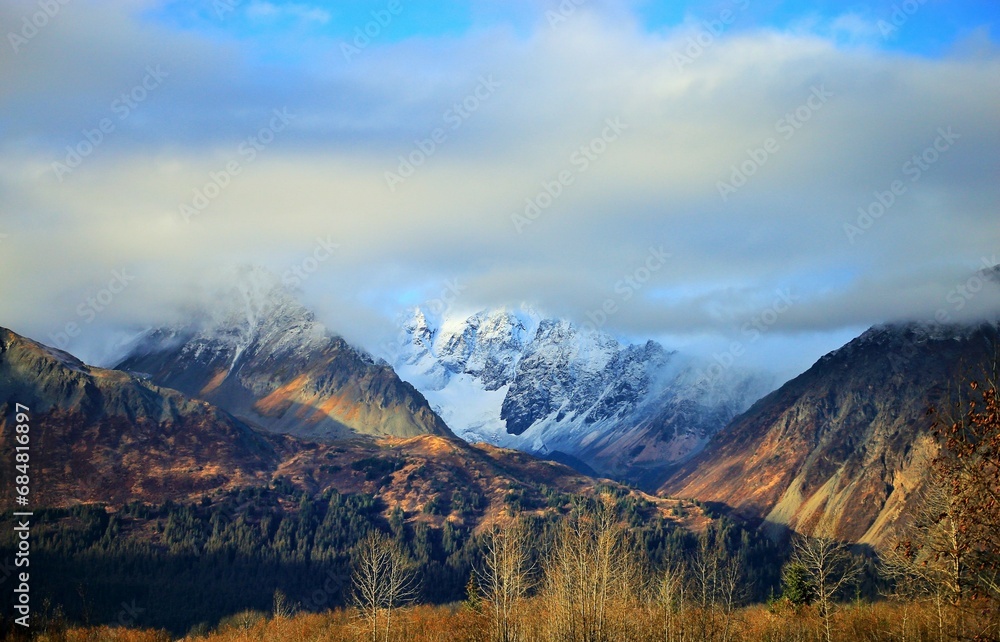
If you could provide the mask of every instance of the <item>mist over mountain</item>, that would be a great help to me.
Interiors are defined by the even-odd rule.
[[[598,473],[645,483],[671,465],[698,452],[715,432],[767,391],[773,382],[769,375],[733,369],[714,379],[705,375],[708,363],[671,351],[652,340],[642,344],[625,344],[606,333],[578,326],[566,320],[546,318],[531,309],[489,309],[470,315],[446,315],[437,319],[417,307],[403,319],[401,333],[389,356],[399,375],[420,390],[457,435],[465,439],[521,449],[542,456],[575,460]]]
[[[210,307],[192,311],[187,323],[149,330],[131,342],[127,355],[115,368],[141,373],[159,384],[211,402],[267,430],[314,438],[341,438],[355,434],[410,436],[422,434],[451,435],[449,429],[413,387],[401,381],[388,365],[376,363],[367,353],[354,347],[320,323],[276,276],[259,267],[242,267],[234,273],[234,279]]]
[[[992,381],[1000,355],[1000,322],[969,325],[918,323],[879,325],[819,360],[812,368],[763,398],[716,435],[703,451],[674,470],[661,489],[665,493],[723,504],[745,517],[761,521],[775,534],[787,528],[810,535],[881,545],[909,523],[920,507],[933,464],[940,451],[940,440],[932,434],[930,408],[947,409],[963,394],[969,381]]]

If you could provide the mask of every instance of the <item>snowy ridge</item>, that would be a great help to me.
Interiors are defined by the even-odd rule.
[[[139,339],[117,367],[137,373],[145,373],[157,383],[216,404],[239,417],[273,432],[285,432],[313,439],[334,439],[359,434],[410,436],[425,434],[450,435],[446,425],[412,387],[402,382],[387,364],[377,364],[368,354],[348,344],[343,338],[327,330],[279,279],[260,267],[243,267],[231,272],[208,292],[208,299],[189,313],[187,322],[150,331]]]
[[[725,423],[769,390],[770,381],[736,373],[722,391],[697,379],[695,363],[651,340],[643,344],[625,344],[605,333],[582,329],[565,320],[544,318],[532,310],[502,308],[436,319],[415,308],[401,323],[402,331],[389,359],[402,379],[415,385],[458,436],[472,442],[485,442],[546,456],[558,452],[570,455],[603,473],[626,477],[645,474],[644,468],[662,467],[696,454]]]
[[[196,362],[208,362],[221,358],[228,361],[228,372],[234,372],[247,351],[255,347],[265,346],[275,357],[303,355],[326,344],[331,336],[327,328],[316,320],[314,314],[300,303],[273,273],[259,266],[241,266],[231,270],[222,283],[207,293],[211,303],[189,311],[187,322],[149,331],[135,341],[130,353],[142,353],[144,344],[159,350],[174,344],[180,347],[182,356]]]

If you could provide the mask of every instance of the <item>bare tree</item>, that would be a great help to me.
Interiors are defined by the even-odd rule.
[[[685,578],[685,569],[679,565],[668,563],[660,573],[654,585],[654,601],[662,612],[663,624],[663,636],[664,642],[683,642],[685,638],[685,631],[683,625],[686,583]]]
[[[295,613],[295,606],[288,599],[285,593],[280,589],[276,589],[273,595],[272,614],[275,619],[282,619],[290,617]]]
[[[811,538],[799,537],[794,540],[794,548],[791,561],[802,566],[814,580],[816,592],[816,600],[823,623],[825,641],[832,642],[832,610],[834,602],[841,590],[855,581],[861,573],[862,567],[851,554],[846,544],[826,537]]]
[[[378,625],[380,612],[385,612],[384,638],[386,642],[390,639],[393,610],[403,607],[415,599],[417,591],[416,577],[412,565],[404,553],[395,542],[379,531],[372,531],[359,545],[352,580],[354,589],[353,600],[370,630],[372,642],[378,642]]]
[[[893,583],[892,595],[905,603],[925,601],[933,605],[936,615],[939,640],[945,640],[949,609],[958,607],[961,600],[966,551],[965,534],[958,528],[955,499],[948,484],[935,471],[926,485],[921,490],[914,518],[903,533],[893,538],[893,545],[878,552],[882,575]]]
[[[530,532],[523,520],[512,520],[494,528],[487,539],[484,552],[484,568],[476,574],[482,598],[487,603],[491,621],[491,639],[501,642],[513,642],[522,639],[518,612],[531,585],[534,567],[530,547]]]
[[[642,565],[637,562],[637,552],[624,526],[620,524],[612,507],[606,505],[592,513],[578,513],[566,522],[546,563],[546,574],[543,592],[549,603],[549,622],[554,638],[583,642],[593,642],[628,637],[623,634],[615,635],[614,628],[627,629],[629,624],[623,616],[625,605],[638,603],[640,590]]]
[[[707,533],[700,538],[698,549],[688,563],[694,603],[697,608],[698,627],[703,638],[708,641],[714,641],[717,633],[716,613],[714,607],[718,590],[719,568],[719,558],[709,544],[709,538]]]
[[[700,634],[704,640],[713,640],[720,638],[724,642],[728,642],[733,630],[733,620],[736,609],[745,598],[744,573],[742,558],[729,554],[717,539],[720,535],[711,531],[704,534],[700,539],[698,550],[689,562],[689,570],[700,626]]]
[[[941,453],[935,463],[935,471],[943,482],[948,499],[946,519],[955,535],[945,543],[952,553],[954,566],[954,603],[962,608],[966,591],[972,599],[986,600],[993,617],[986,620],[987,631],[980,631],[984,637],[1000,635],[1000,518],[1000,395],[997,384],[999,361],[995,359],[992,372],[984,372],[985,386],[974,380],[967,385],[971,390],[967,398],[961,390],[957,399],[944,413],[931,412],[936,415],[935,426],[942,443]],[[964,617],[960,608],[957,634],[964,634]]]

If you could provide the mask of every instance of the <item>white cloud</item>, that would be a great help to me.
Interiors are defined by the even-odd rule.
[[[284,3],[279,5],[265,1],[255,0],[247,6],[246,13],[249,18],[253,20],[271,21],[279,19],[291,18],[297,20],[322,24],[328,23],[332,15],[327,11],[319,7],[296,3]]]
[[[0,323],[42,336],[76,317],[75,307],[115,269],[133,268],[138,279],[92,326],[152,322],[164,315],[211,266],[251,261],[281,270],[308,255],[318,236],[331,236],[342,249],[309,280],[308,293],[335,325],[363,343],[373,341],[378,319],[403,300],[429,298],[449,278],[463,281],[466,306],[527,302],[581,320],[611,297],[619,306],[606,327],[630,336],[727,337],[767,307],[775,289],[792,289],[803,298],[770,329],[774,336],[836,335],[877,321],[931,315],[998,245],[996,151],[1000,146],[1000,62],[995,55],[936,60],[844,47],[827,38],[744,29],[713,42],[681,71],[671,56],[685,46],[688,31],[653,36],[624,21],[605,22],[585,11],[554,30],[542,26],[528,38],[490,29],[436,43],[420,40],[378,44],[347,64],[335,42],[310,41],[285,68],[258,64],[254,45],[177,32],[113,11],[77,10],[69,4],[47,40],[0,71],[5,133],[0,143],[0,227],[6,235],[0,255]],[[147,64],[161,64],[172,76],[61,184],[49,166],[106,115],[115,96],[135,84]],[[853,245],[843,228],[895,180],[911,180],[904,167],[949,126],[961,135]],[[203,213],[185,225],[178,209],[235,160],[241,168]],[[520,235],[510,219],[566,170],[575,178]],[[652,245],[672,251],[671,260],[625,300],[618,282],[639,268]],[[779,144],[732,198],[721,200],[717,187],[771,138]],[[240,146],[266,128],[274,110],[287,107],[297,118],[249,160]],[[618,118],[629,127],[581,170],[573,154],[600,136],[607,118]],[[394,193],[386,185],[385,172],[398,170],[398,157],[427,147],[441,129],[432,153]],[[834,96],[787,137],[787,125],[818,86]],[[501,86],[485,100],[474,94],[482,76],[493,76]],[[964,310],[985,314],[993,301],[985,294]]]

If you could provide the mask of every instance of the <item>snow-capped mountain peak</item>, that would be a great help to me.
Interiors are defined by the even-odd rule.
[[[403,322],[400,339],[390,360],[402,378],[417,387],[456,433],[469,441],[482,441],[551,456],[571,456],[606,474],[623,473],[648,450],[646,457],[662,467],[696,452],[732,415],[733,398],[709,403],[706,394],[692,377],[693,367],[654,341],[631,345],[601,331],[582,328],[567,320],[546,318],[532,310],[501,308],[435,318],[416,308]],[[741,411],[765,391],[762,386],[749,385],[735,405]]]

